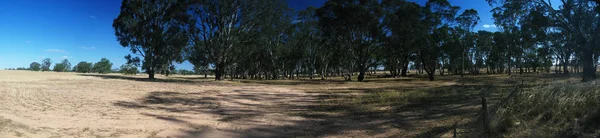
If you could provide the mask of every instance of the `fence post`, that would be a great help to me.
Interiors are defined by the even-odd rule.
[[[458,138],[457,129],[458,125],[457,124],[459,123],[455,123],[454,126],[453,134],[453,138]]]
[[[482,120],[484,136],[485,137],[489,138],[491,135],[489,125],[489,117],[488,113],[487,98],[482,93],[482,102],[481,100],[482,108]]]

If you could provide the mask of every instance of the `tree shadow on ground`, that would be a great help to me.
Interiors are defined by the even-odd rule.
[[[83,76],[96,77],[104,79],[112,79],[127,80],[131,81],[150,82],[163,82],[182,83],[192,83],[195,81],[180,79],[165,79],[157,78],[153,79],[143,78],[132,76],[115,75],[105,74],[78,74],[79,76]]]
[[[286,80],[256,80],[244,79],[240,79],[242,80],[237,80],[240,81],[242,83],[257,84],[276,85],[310,85],[329,84],[346,84],[347,82],[348,81],[340,80],[328,79],[324,80],[318,79],[306,79]]]
[[[226,131],[248,137],[323,137],[330,136],[353,137],[368,136],[395,137],[439,137],[450,132],[456,124],[467,125],[475,123],[468,118],[475,118],[479,112],[481,91],[489,91],[489,102],[498,102],[505,94],[498,93],[510,89],[514,85],[487,85],[476,83],[477,84],[440,86],[430,88],[415,86],[411,87],[403,86],[397,86],[366,88],[354,87],[339,89],[317,90],[305,93],[271,93],[259,90],[235,89],[230,92],[212,91],[203,91],[195,93],[188,93],[157,91],[149,93],[144,97],[135,101],[118,101],[112,104],[119,107],[193,115],[198,114],[208,114],[217,116],[220,122],[253,126],[245,130],[226,130]],[[355,94],[366,94],[377,93],[383,91],[394,91],[400,93],[415,91],[422,91],[426,96],[418,97],[399,102],[395,101],[390,104],[382,104],[375,102],[357,102],[353,100],[361,96]],[[258,119],[267,116],[281,116],[282,113],[284,122],[290,122],[294,125],[266,125]],[[197,125],[175,116],[164,116],[154,114],[148,115],[159,119],[193,126]],[[202,134],[202,131],[186,131],[185,133],[198,136]],[[335,93],[331,91],[350,91],[347,93]],[[478,82],[475,80],[466,80],[465,83]],[[303,118],[298,120],[294,120],[290,118]],[[308,80],[308,84],[315,83]],[[325,82],[334,84],[339,82]],[[295,85],[286,83],[283,85]],[[468,121],[460,121],[466,118]]]

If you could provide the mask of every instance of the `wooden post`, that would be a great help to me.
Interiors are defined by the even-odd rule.
[[[492,135],[490,134],[489,121],[488,109],[487,102],[487,98],[482,93],[482,103],[481,101],[482,107],[482,120],[484,136],[485,137],[489,138]]]
[[[457,129],[458,125],[457,124],[459,123],[455,123],[454,126],[453,134],[453,138],[458,138]]]

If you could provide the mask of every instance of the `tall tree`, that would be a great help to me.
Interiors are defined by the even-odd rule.
[[[465,65],[466,59],[467,61],[466,55],[470,52],[469,49],[472,45],[470,45],[473,41],[473,34],[472,32],[474,27],[476,26],[480,19],[476,10],[472,9],[467,9],[460,15],[456,18],[457,23],[458,21],[458,26],[462,31],[461,35],[464,41],[462,43],[462,54],[461,69],[460,73],[462,78],[464,75]]]
[[[50,71],[50,67],[52,63],[52,60],[49,58],[45,58],[42,62],[41,66],[41,70],[44,71]]]
[[[382,48],[382,41],[385,35],[383,28],[385,26],[381,21],[384,16],[380,3],[376,0],[331,0],[326,2],[324,6],[318,10],[318,14],[323,28],[325,28],[326,35],[331,35],[331,37],[336,38],[335,42],[341,44],[353,60],[357,67],[359,72],[358,81],[363,81],[367,69],[375,64],[373,55],[374,56],[377,49]],[[350,69],[351,73],[354,69]]]
[[[418,32],[422,27],[419,26],[422,18],[422,7],[416,3],[412,2],[401,1],[391,0],[387,0],[382,2],[385,8],[390,14],[387,14],[385,22],[391,33],[385,44],[385,52],[383,53],[386,57],[384,63],[386,68],[391,71],[392,76],[395,77],[399,75],[405,76],[408,68],[409,60],[410,55],[415,52],[415,47],[413,45],[418,37],[418,35],[413,35]]]
[[[233,51],[240,48],[243,43],[247,43],[247,41],[251,41],[251,39],[245,39],[252,36],[252,30],[260,24],[262,18],[270,16],[266,13],[273,7],[262,7],[264,3],[274,1],[254,0],[202,0],[194,2],[192,12],[193,17],[196,21],[194,26],[195,30],[193,33],[194,54],[201,55],[196,57],[204,57],[207,59],[200,59],[209,61],[215,68],[215,80],[223,80],[223,74],[227,65],[232,64]]]
[[[510,20],[510,24],[506,27],[518,28],[516,24],[521,18],[527,17],[528,14],[523,14],[534,10],[528,10],[531,8],[542,8],[539,11],[550,20],[553,21],[554,30],[561,32],[567,38],[572,37],[570,42],[574,45],[579,57],[582,63],[583,68],[582,81],[588,81],[596,79],[596,74],[595,63],[598,49],[597,44],[600,43],[600,39],[594,39],[600,37],[600,23],[598,22],[600,19],[600,5],[597,1],[587,0],[560,0],[561,7],[559,5],[557,10],[552,5],[551,1],[541,0],[532,0],[528,1],[514,0],[486,0],[494,7],[496,21],[500,23],[505,23],[505,19]]]
[[[424,69],[428,76],[429,80],[433,81],[436,67],[439,64],[438,61],[441,54],[441,46],[449,42],[450,26],[455,20],[457,12],[461,7],[453,6],[446,0],[429,0],[426,5],[423,11],[423,20],[421,23],[422,27],[421,32],[417,33],[422,36],[419,40],[419,50],[418,55],[423,65]]]
[[[190,23],[193,22],[188,13],[189,9],[189,0],[123,0],[121,7],[121,11],[118,17],[114,20],[113,25],[117,39],[123,47],[129,47],[131,52],[143,58],[143,59],[129,55],[125,57],[128,61],[128,64],[138,65],[142,62],[142,70],[143,68],[152,80],[156,72],[161,66],[174,62],[183,62],[182,49],[189,44],[189,36]]]
[[[63,60],[62,60],[60,64],[62,64],[64,68],[62,71],[63,72],[69,72],[67,71],[71,70],[71,63],[67,60],[69,59],[65,59]]]

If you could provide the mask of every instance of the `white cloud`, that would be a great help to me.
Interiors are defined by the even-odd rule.
[[[48,49],[46,50],[45,51],[45,52],[58,53],[68,53],[64,50],[58,49]]]
[[[497,26],[495,25],[484,24],[483,27],[486,28],[497,28]]]
[[[95,50],[97,48],[93,47],[80,47],[81,49],[90,50]]]
[[[90,17],[88,18],[96,19],[98,17],[92,16],[91,15],[87,17]]]

